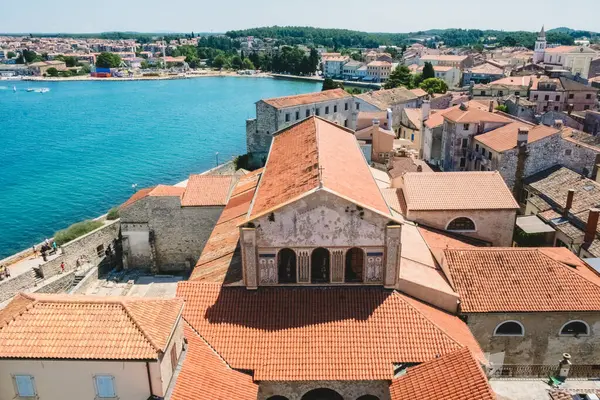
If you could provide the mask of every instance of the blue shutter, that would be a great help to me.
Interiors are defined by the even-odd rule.
[[[96,381],[97,393],[99,398],[112,398],[116,397],[114,387],[114,378],[111,376],[95,376]]]
[[[16,384],[19,397],[34,397],[35,395],[34,385],[32,376],[24,375],[18,375],[14,376]]]

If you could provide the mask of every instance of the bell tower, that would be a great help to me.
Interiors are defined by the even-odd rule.
[[[535,45],[533,61],[536,64],[540,63],[544,61],[545,52],[547,44],[545,30],[543,25],[542,28],[538,35]]]

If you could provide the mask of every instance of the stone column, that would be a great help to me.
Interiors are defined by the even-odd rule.
[[[344,283],[344,250],[340,249],[336,249],[331,251],[331,283]]]
[[[386,227],[385,238],[385,256],[384,279],[384,287],[391,289],[395,287],[398,276],[401,254],[401,225],[390,225]]]
[[[296,250],[297,258],[297,265],[298,283],[310,283],[310,252],[304,249]]]
[[[257,270],[257,259],[256,236],[256,228],[240,228],[240,238],[242,258],[243,278],[247,289],[257,289],[258,285]]]

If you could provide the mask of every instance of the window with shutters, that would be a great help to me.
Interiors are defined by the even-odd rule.
[[[177,344],[175,343],[172,347],[170,353],[171,362],[172,366],[172,370],[175,370],[177,366],[178,362],[177,353]]]
[[[114,377],[110,375],[97,375],[93,378],[95,379],[96,395],[96,399],[112,399],[116,398],[116,395],[114,381]]]
[[[16,392],[16,398],[21,399],[32,399],[37,397],[35,387],[34,380],[33,376],[29,375],[14,375],[13,378],[15,386]]]

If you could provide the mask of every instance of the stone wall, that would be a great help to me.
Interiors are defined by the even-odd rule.
[[[18,293],[23,290],[33,286],[36,280],[36,276],[33,270],[31,270],[19,275],[14,276],[7,280],[0,281],[0,303],[5,301],[16,295]]]
[[[600,112],[594,111],[596,112],[590,112],[588,111],[585,116],[584,126],[583,131],[591,134],[596,135],[600,133]],[[600,67],[600,59],[598,59],[598,64]],[[600,70],[599,73],[600,75]]]
[[[467,324],[484,352],[493,354],[504,352],[504,364],[535,364],[556,365],[561,358],[563,353],[571,353],[573,364],[600,364],[600,354],[597,350],[600,333],[600,312],[541,312],[539,313],[501,313],[467,314]],[[591,335],[578,337],[570,336],[560,336],[559,333],[564,324],[573,320],[583,320],[591,327]],[[520,322],[524,327],[524,336],[511,337],[507,336],[493,336],[496,328],[502,321],[514,320]]]
[[[73,284],[75,277],[76,271],[72,270],[63,274],[50,282],[45,283],[45,284],[34,291],[34,293],[61,293],[69,290]]]
[[[362,396],[367,395],[375,396],[380,400],[390,400],[389,387],[388,381],[303,381],[301,382],[261,382],[259,387],[258,400],[267,400],[272,396],[283,396],[290,400],[301,400],[304,395],[308,392],[315,389],[324,388],[332,389],[338,393],[346,400],[355,400]]]
[[[85,294],[88,288],[89,288],[99,281],[100,272],[98,267],[94,267],[89,270],[78,284],[69,291],[70,294]]]
[[[562,139],[559,154],[559,161],[558,163],[579,173],[588,177],[591,177],[596,161],[597,154],[600,154],[600,149],[589,146],[585,146],[566,139]]]
[[[456,218],[461,217],[466,217],[471,219],[475,224],[476,230],[473,232],[460,232],[460,234],[466,236],[490,242],[495,246],[506,247],[510,247],[512,244],[513,231],[516,218],[516,210],[449,210],[445,211],[442,210],[438,211],[410,211],[407,216],[407,219],[421,224],[435,228],[445,230],[449,223]]]
[[[277,110],[273,107],[262,101],[256,102],[256,117],[255,122],[247,123],[246,130],[247,149],[248,153],[257,153],[262,155],[266,155],[269,149],[273,133],[277,131]],[[253,128],[255,130],[249,130]]]

